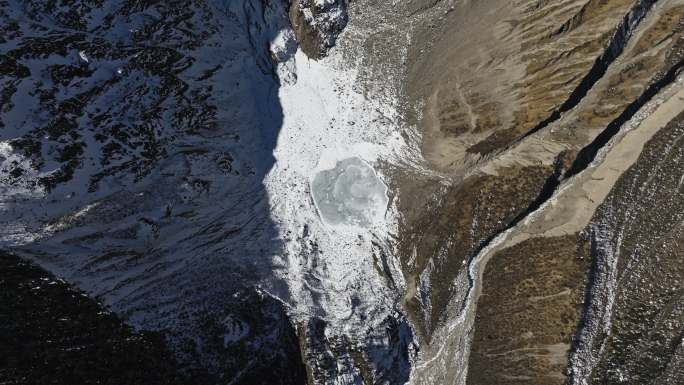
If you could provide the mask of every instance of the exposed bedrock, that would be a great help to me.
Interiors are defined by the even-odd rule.
[[[289,18],[303,52],[309,57],[313,59],[318,59],[325,55],[328,50],[334,46],[338,36],[344,29],[348,21],[347,8],[348,0],[290,0]]]

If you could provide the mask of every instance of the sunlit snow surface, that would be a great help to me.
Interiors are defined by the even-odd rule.
[[[329,225],[348,225],[368,227],[373,223],[382,219],[388,203],[386,186],[378,177],[372,167],[356,156],[339,161],[333,169],[319,171],[313,179],[311,185],[312,195],[322,219]]]
[[[264,182],[268,192],[272,218],[279,229],[284,248],[273,260],[274,271],[286,284],[286,292],[266,283],[263,287],[286,302],[295,322],[303,322],[313,315],[326,321],[326,333],[364,336],[366,331],[361,325],[376,327],[392,313],[397,291],[388,288],[385,279],[378,274],[378,262],[373,255],[387,255],[386,265],[399,288],[403,287],[403,280],[390,239],[397,233],[397,206],[389,199],[382,164],[393,164],[406,157],[407,145],[400,134],[397,109],[391,96],[375,95],[368,97],[361,92],[356,69],[360,64],[341,57],[341,51],[333,49],[328,57],[319,61],[309,60],[300,50],[286,66],[296,72],[296,82],[281,85],[279,93],[284,119],[274,153],[276,162]]]

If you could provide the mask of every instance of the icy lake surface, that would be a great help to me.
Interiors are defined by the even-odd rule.
[[[369,164],[357,157],[351,157],[338,162],[333,169],[320,171],[314,177],[311,183],[311,189],[314,201],[323,221],[329,225],[334,226],[344,225],[366,227],[383,218],[388,202],[386,185],[382,182]]]

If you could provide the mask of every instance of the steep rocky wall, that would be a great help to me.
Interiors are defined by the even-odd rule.
[[[0,142],[0,207],[2,244],[102,301],[128,323],[141,329],[163,332],[181,367],[194,367],[217,378],[255,383],[300,383],[304,374],[295,330],[282,303],[255,287],[261,278],[273,275],[269,254],[278,249],[262,179],[274,163],[272,151],[282,119],[277,90],[279,86],[271,44],[289,25],[284,1],[143,1],[102,2],[2,1],[0,5]]]
[[[318,59],[325,55],[328,50],[333,47],[338,35],[342,32],[348,21],[347,6],[347,0],[291,0],[289,12],[289,17],[301,48],[306,55],[313,59]]]

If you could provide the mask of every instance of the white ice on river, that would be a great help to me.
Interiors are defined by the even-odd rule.
[[[322,220],[327,224],[332,226],[341,225],[347,225],[367,227],[382,219],[388,203],[387,188],[370,165],[357,157],[352,157],[337,162],[335,168],[328,170],[321,170],[314,177],[311,183],[311,190],[313,198]]]

